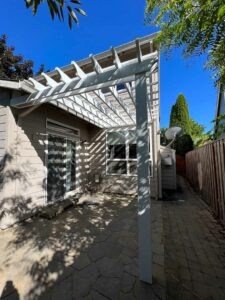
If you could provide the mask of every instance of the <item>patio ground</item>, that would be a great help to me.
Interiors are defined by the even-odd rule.
[[[13,300],[18,299],[32,300],[41,299],[51,300],[92,299],[213,299],[225,299],[225,238],[222,228],[213,218],[207,208],[184,181],[180,179],[182,193],[176,193],[167,201],[152,201],[153,260],[153,285],[151,286],[139,282],[138,277],[137,242],[137,201],[135,197],[109,196],[99,196],[100,204],[95,206],[76,207],[65,212],[53,220],[37,219],[31,222],[15,226],[0,233],[0,291],[1,299]]]

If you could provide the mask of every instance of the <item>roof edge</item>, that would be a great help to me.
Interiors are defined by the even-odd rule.
[[[31,93],[35,92],[37,90],[26,80],[18,81],[4,80],[0,80],[0,88],[4,88],[14,90],[21,90],[25,92],[30,94]]]

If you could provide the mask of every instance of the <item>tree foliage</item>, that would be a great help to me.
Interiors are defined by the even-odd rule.
[[[38,70],[35,75],[36,76],[41,75],[42,72],[44,72],[45,66],[44,64],[41,64]]]
[[[7,37],[5,34],[0,37],[0,79],[7,80],[15,80],[26,79],[32,76],[33,76],[33,62],[30,60],[25,60],[23,56],[21,55],[16,55],[14,52],[15,48],[7,45]]]
[[[225,132],[225,114],[222,114],[214,119],[212,122],[214,125],[210,130],[203,134],[199,140],[197,142],[197,147],[199,147],[207,144],[221,137]]]
[[[221,115],[217,117],[212,121],[214,124],[213,132],[214,136],[214,139],[216,139],[220,137],[221,135],[225,133],[225,114],[221,114]]]
[[[200,141],[204,135],[205,126],[198,123],[194,120],[195,119],[190,118],[190,134],[194,142],[194,144],[198,143],[199,139]]]
[[[176,153],[182,156],[185,156],[186,153],[194,149],[194,144],[192,138],[189,134],[184,134],[176,139],[174,145],[174,149],[176,149]]]
[[[213,70],[218,82],[225,83],[225,4],[224,0],[175,0],[171,1],[161,0],[147,0],[146,17],[147,22],[157,26],[160,26],[161,30],[159,37],[159,41],[164,49],[170,50],[173,47],[185,46],[183,52],[185,56],[205,54],[206,52],[207,56],[206,67]]]
[[[189,134],[190,134],[190,119],[189,115],[188,106],[187,102],[185,98],[182,94],[179,94],[177,99],[175,105],[172,106],[170,117],[170,127],[177,126],[182,128],[184,133]]]
[[[65,12],[67,14],[68,22],[70,28],[71,30],[73,22],[78,25],[79,21],[78,20],[77,13],[81,15],[86,16],[86,15],[85,11],[80,8],[81,2],[78,0],[46,0],[25,0],[26,6],[27,8],[31,8],[34,16],[36,14],[40,5],[47,2],[47,3],[51,17],[54,21],[55,15],[60,21],[64,21]]]
[[[165,133],[167,129],[167,128],[162,127],[160,130],[160,145],[165,146],[169,143],[169,142],[166,137],[165,134]]]

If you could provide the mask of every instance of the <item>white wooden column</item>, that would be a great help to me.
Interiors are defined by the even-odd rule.
[[[139,253],[139,272],[140,280],[148,283],[152,283],[152,252],[151,229],[150,202],[150,188],[149,165],[149,140],[148,119],[147,96],[147,92],[146,73],[141,73],[135,75],[136,91],[136,112],[137,146],[137,160],[138,164],[137,168],[138,178],[138,231]]]

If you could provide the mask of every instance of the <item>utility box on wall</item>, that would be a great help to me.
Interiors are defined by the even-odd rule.
[[[172,190],[176,190],[176,159],[175,150],[162,146],[160,146],[161,161],[162,181],[162,189]]]

